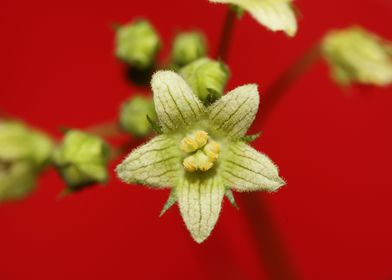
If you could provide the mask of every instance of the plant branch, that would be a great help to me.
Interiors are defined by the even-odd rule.
[[[222,61],[226,61],[227,59],[229,49],[232,36],[236,18],[236,13],[234,9],[230,7],[228,7],[228,8],[223,28],[221,34],[218,51],[217,55],[218,59],[221,59]]]
[[[268,115],[273,111],[276,105],[282,97],[288,88],[296,82],[300,76],[301,76],[319,59],[321,54],[319,42],[316,45],[311,48],[303,55],[291,66],[276,79],[272,84],[266,91],[263,98],[263,102],[261,104],[261,111],[263,115],[262,119],[263,123],[268,119]]]
[[[113,121],[114,122],[108,122],[92,126],[86,129],[84,129],[85,132],[99,136],[105,138],[110,137],[114,137],[119,135],[122,134],[122,133],[117,122]]]

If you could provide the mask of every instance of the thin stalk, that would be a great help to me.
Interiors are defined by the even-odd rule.
[[[275,107],[289,87],[293,85],[320,57],[320,46],[317,42],[317,44],[311,48],[303,55],[292,65],[276,79],[263,95],[263,101],[260,105],[261,107],[260,111],[262,112],[263,116],[261,120],[264,124],[268,118],[268,115],[273,111]]]
[[[233,32],[237,15],[234,9],[230,7],[228,7],[228,8],[223,28],[222,29],[219,45],[217,56],[217,57],[223,61],[227,60],[228,53]]]
[[[123,134],[120,130],[119,127],[118,123],[113,121],[114,122],[109,122],[95,125],[88,128],[84,130],[85,132],[99,136],[104,138],[113,137]]]

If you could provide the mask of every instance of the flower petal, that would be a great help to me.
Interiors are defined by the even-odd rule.
[[[116,171],[119,178],[126,183],[137,183],[159,187],[167,187],[176,185],[176,180],[178,177],[178,173],[182,170],[181,165],[181,160],[179,152],[174,142],[167,135],[161,135],[154,138],[146,144],[132,151],[122,163],[117,166]]]
[[[261,24],[273,31],[283,31],[290,36],[294,36],[297,31],[297,23],[294,11],[292,5],[292,0],[210,0],[210,2],[230,4],[237,5],[247,11]]]
[[[222,162],[222,175],[225,185],[233,186],[234,189],[238,191],[255,191],[260,190],[275,191],[286,183],[279,177],[278,168],[266,155],[260,153],[245,143],[239,142],[238,143],[231,145]]]
[[[201,102],[193,93],[191,89],[181,76],[171,71],[159,71],[153,75],[151,84],[154,95],[154,102],[159,121],[164,131],[173,131],[179,127],[189,125],[196,120],[203,116],[205,109]]]
[[[203,242],[210,234],[214,227],[220,214],[222,201],[225,191],[225,189],[219,177],[215,177],[206,179],[200,178],[198,175],[193,177],[185,177],[176,188],[177,195],[180,211],[184,221],[194,240],[199,243]]]
[[[211,126],[215,129],[224,131],[228,133],[228,135],[234,138],[239,138],[244,135],[252,123],[258,110],[259,100],[259,96],[257,88],[257,85],[252,84],[239,87],[233,90],[221,98],[207,109],[210,111],[208,113]]]

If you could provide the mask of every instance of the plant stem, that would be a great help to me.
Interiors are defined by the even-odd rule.
[[[109,122],[95,125],[88,128],[84,130],[85,132],[93,134],[104,138],[109,137],[113,137],[122,134],[122,133],[119,128],[117,122],[113,121],[114,122]]]
[[[261,111],[263,115],[262,122],[265,123],[268,118],[268,116],[274,109],[276,105],[290,86],[297,81],[298,78],[306,72],[309,68],[311,66],[320,58],[320,47],[319,42],[311,48],[303,55],[291,66],[276,79],[263,95],[263,101],[261,104]]]
[[[220,40],[217,56],[217,57],[223,61],[227,61],[228,52],[235,24],[236,17],[236,13],[234,9],[230,7],[228,7],[228,8],[224,24],[221,35]]]

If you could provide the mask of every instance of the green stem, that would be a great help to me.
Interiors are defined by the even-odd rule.
[[[315,62],[319,59],[321,54],[319,42],[311,48],[284,72],[271,84],[263,95],[263,101],[260,105],[261,107],[260,111],[261,111],[263,115],[262,119],[263,123],[267,120],[269,115],[273,110],[289,87],[293,85]]]
[[[223,61],[227,61],[228,51],[229,49],[235,23],[236,17],[236,13],[234,9],[230,7],[228,7],[228,11],[227,12],[226,17],[222,31],[218,50],[217,57]]]
[[[95,125],[88,128],[84,130],[85,132],[99,136],[105,138],[110,137],[114,137],[123,134],[120,130],[118,125],[117,122],[113,121],[114,122],[109,122]]]

